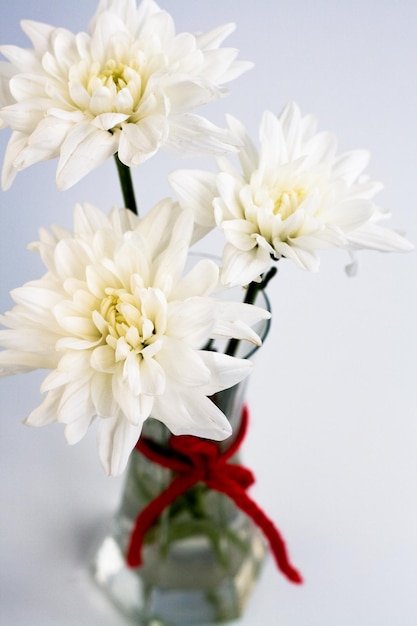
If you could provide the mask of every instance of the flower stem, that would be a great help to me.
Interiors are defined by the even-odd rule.
[[[119,177],[120,183],[124,201],[125,207],[129,209],[138,216],[138,212],[132,180],[130,168],[120,161],[117,153],[113,156],[115,156],[115,160]]]
[[[257,296],[260,291],[265,290],[270,280],[274,277],[277,272],[277,268],[274,266],[272,266],[267,273],[262,276],[260,282],[255,282],[253,281],[248,285],[243,302],[247,304],[254,304]],[[240,340],[233,338],[228,342],[227,348],[226,346],[225,354],[232,356],[235,356]]]

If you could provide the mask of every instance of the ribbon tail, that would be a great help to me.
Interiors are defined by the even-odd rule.
[[[149,528],[165,509],[196,482],[196,477],[191,474],[177,476],[172,482],[169,487],[148,504],[141,512],[136,519],[134,528],[131,535],[127,556],[127,565],[130,567],[139,567],[142,563],[142,547],[145,535]]]
[[[299,584],[303,582],[301,574],[294,568],[290,562],[287,548],[284,539],[272,521],[248,495],[242,488],[235,483],[226,479],[220,482],[216,482],[210,485],[213,488],[224,493],[236,503],[238,507],[248,515],[261,529],[268,540],[277,565],[281,572],[285,575],[287,579],[294,583]]]

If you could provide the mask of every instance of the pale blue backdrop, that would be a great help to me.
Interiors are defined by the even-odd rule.
[[[295,563],[306,576],[302,588],[286,583],[269,560],[241,626],[414,626],[417,622],[417,538],[416,255],[361,254],[360,275],[348,280],[343,269],[348,259],[342,251],[323,254],[320,274],[311,275],[283,262],[271,293],[275,315],[271,334],[259,357],[249,390],[253,428],[243,456],[259,477],[253,493],[285,534]],[[179,30],[206,30],[222,22],[235,21],[238,27],[228,43],[241,49],[241,58],[255,61],[255,69],[231,84],[231,96],[205,111],[221,124],[227,111],[241,118],[255,135],[262,110],[279,111],[288,100],[297,100],[304,112],[315,112],[323,130],[332,130],[339,136],[341,151],[364,146],[373,152],[369,175],[386,183],[379,202],[393,211],[392,226],[404,231],[417,244],[416,206],[417,8],[415,0],[283,0],[278,2],[239,0],[161,0],[160,4],[174,15]],[[65,444],[61,426],[32,430],[19,423],[39,401],[38,388],[42,373],[1,380],[0,456],[2,472],[0,480],[1,526],[0,623],[5,626],[117,626],[123,621],[89,584],[84,564],[94,542],[117,504],[122,481],[105,477],[96,454],[94,432],[72,449]],[[10,192],[0,192],[0,311],[11,307],[8,291],[43,272],[38,259],[24,248],[37,237],[38,226],[54,223],[70,226],[73,205],[79,200],[90,200],[104,209],[121,202],[113,162],[108,162],[68,192],[58,193],[54,186],[55,162],[37,165],[19,174]],[[28,44],[17,22],[25,17],[73,29],[85,31],[96,1],[1,0],[0,43]],[[165,173],[188,164],[160,154],[135,172],[135,184],[143,211],[169,192]],[[10,133],[0,132],[1,155]]]

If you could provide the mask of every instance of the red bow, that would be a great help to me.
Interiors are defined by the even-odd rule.
[[[169,441],[170,448],[176,456],[167,456],[155,449],[151,442],[141,438],[136,445],[136,449],[152,461],[172,470],[178,474],[166,490],[161,493],[144,508],[138,516],[130,540],[127,562],[130,567],[140,566],[142,562],[141,551],[145,534],[154,521],[158,518],[162,511],[195,484],[203,481],[209,488],[223,493],[233,500],[239,508],[255,521],[267,538],[279,569],[292,582],[301,584],[302,578],[298,571],[290,564],[284,540],[274,524],[247,494],[246,489],[255,482],[254,475],[248,468],[227,462],[237,451],[245,436],[248,422],[248,409],[244,407],[241,428],[234,443],[223,454],[214,442],[187,435],[181,436],[172,436]]]

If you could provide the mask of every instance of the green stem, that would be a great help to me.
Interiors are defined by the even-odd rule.
[[[257,296],[260,291],[265,290],[270,280],[274,277],[277,272],[277,268],[273,265],[266,274],[262,276],[260,282],[252,282],[247,286],[245,297],[243,302],[247,304],[253,304],[255,301]],[[227,348],[226,346],[225,354],[232,356],[235,356],[240,340],[232,337],[228,343]]]
[[[132,180],[130,168],[120,161],[117,153],[113,156],[115,156],[115,160],[119,177],[120,183],[124,201],[125,207],[129,209],[138,216],[138,212]]]

